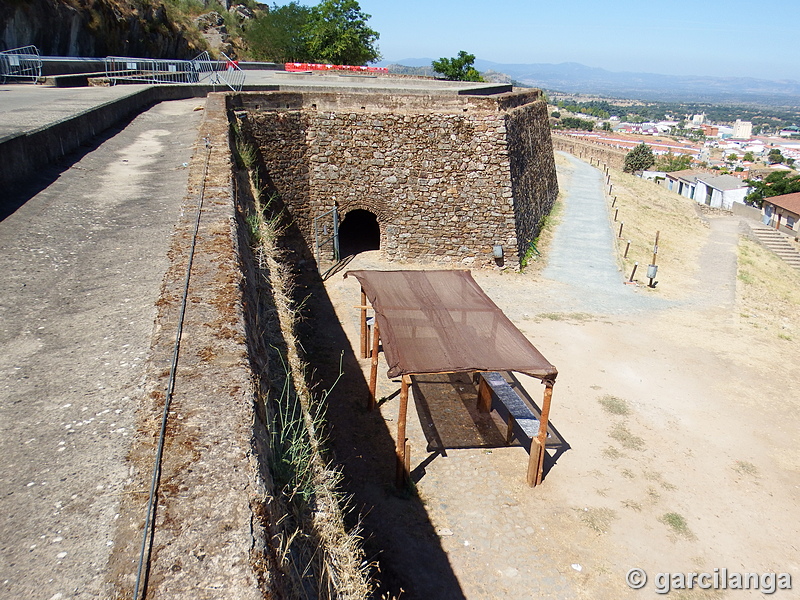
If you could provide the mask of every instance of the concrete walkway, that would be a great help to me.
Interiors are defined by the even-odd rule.
[[[52,599],[107,597],[104,580],[121,493],[130,474],[124,462],[134,427],[134,415],[152,333],[155,303],[167,265],[166,252],[186,186],[187,170],[181,166],[190,159],[201,113],[193,111],[199,100],[164,102],[144,113],[59,175],[44,168],[42,190],[0,223],[0,454],[3,458],[0,474],[0,597]]]
[[[125,97],[133,95],[149,86],[137,85],[109,87],[68,88],[58,88],[19,84],[13,85],[0,85],[0,143],[8,138],[38,130],[110,102],[115,102]]]
[[[569,184],[565,187],[564,206],[560,225],[556,229],[548,254],[548,263],[543,272],[544,277],[562,284],[557,301],[562,311],[574,311],[605,314],[630,312],[667,307],[667,303],[662,299],[645,297],[624,284],[624,276],[617,267],[612,232],[604,196],[602,176],[599,170],[569,154],[560,153],[568,159],[574,169],[569,176]]]

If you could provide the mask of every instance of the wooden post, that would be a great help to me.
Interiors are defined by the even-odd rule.
[[[401,383],[400,400],[400,404],[398,416],[396,447],[396,486],[401,489],[405,484],[408,473],[406,466],[407,464],[407,450],[406,427],[408,399],[408,391],[410,380],[410,376],[403,374]]]
[[[618,236],[618,238],[620,238],[622,237],[622,233],[624,224],[624,222],[620,222],[620,226]]]
[[[618,207],[615,211],[614,218],[615,223],[618,219],[618,214],[619,210]]]
[[[627,258],[627,257],[631,243],[631,240],[627,240],[627,243],[623,258]]]
[[[491,391],[484,378],[479,374],[478,396],[477,405],[478,411],[482,413],[487,413],[491,412],[491,406],[492,402]]]
[[[516,421],[513,415],[509,413],[507,420],[506,443],[509,446],[513,440],[514,434],[514,429]]]
[[[367,300],[365,291],[361,287],[361,357],[365,359],[369,357],[368,350],[368,335],[366,300]]]
[[[530,456],[527,477],[527,481],[530,486],[535,486],[540,484],[542,480],[549,415],[551,403],[553,387],[553,382],[546,380],[538,436],[532,439]]]
[[[374,409],[377,403],[376,398],[377,377],[378,361],[379,337],[379,328],[376,316],[373,326],[373,337],[372,344],[371,365],[369,389],[370,393],[368,408],[370,410]]]
[[[630,276],[629,282],[633,282],[636,271],[638,266],[638,262],[635,262],[635,263],[633,267],[632,272]]]
[[[653,259],[651,264],[655,265],[656,263],[657,256],[658,250],[658,243],[659,241],[660,231],[657,231],[654,244],[653,253]]]

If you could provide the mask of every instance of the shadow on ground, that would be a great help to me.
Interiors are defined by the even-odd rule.
[[[329,388],[339,375],[340,361],[343,375],[329,395],[328,420],[330,427],[330,445],[335,461],[343,473],[343,488],[351,497],[350,526],[361,524],[367,558],[375,565],[378,584],[377,595],[390,594],[401,598],[436,599],[444,600],[465,598],[424,506],[412,488],[400,491],[394,487],[395,464],[394,441],[380,411],[367,411],[368,386],[357,358],[339,321],[320,277],[315,271],[305,273],[297,293],[307,295],[306,319],[301,326],[300,334],[306,349],[308,361],[315,368],[315,381],[324,389]]]
[[[79,147],[63,155],[55,162],[48,165],[43,165],[35,175],[11,185],[0,198],[0,221],[4,220],[15,212],[27,202],[56,181],[63,173],[71,168],[88,154],[96,150],[104,143],[113,138],[121,132],[140,114],[149,110],[150,106],[146,106],[139,113],[135,113],[123,119],[101,133],[81,143]]]

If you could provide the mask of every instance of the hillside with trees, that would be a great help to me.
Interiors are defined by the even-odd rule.
[[[112,55],[158,58],[191,58],[206,49],[218,57],[220,51],[234,58],[282,62],[294,61],[362,65],[378,60],[380,56],[377,44],[379,33],[368,26],[370,15],[363,13],[357,0],[321,0],[318,5],[308,6],[295,2],[270,7],[253,0],[75,0],[29,0],[0,3],[0,50],[34,44],[43,55],[101,57]]]

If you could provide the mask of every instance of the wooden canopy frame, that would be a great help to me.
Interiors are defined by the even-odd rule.
[[[476,373],[504,370],[520,372],[541,380],[545,386],[538,431],[531,441],[526,480],[530,486],[537,486],[542,482],[549,418],[554,384],[557,372],[525,338],[527,343],[535,354],[531,359],[537,368],[524,370],[499,367],[496,363],[489,366],[474,365],[469,368],[463,367],[456,370],[424,370],[405,371],[402,365],[393,368],[400,370],[401,382],[396,444],[396,483],[399,488],[406,484],[410,473],[410,444],[406,436],[406,430],[409,390],[412,375],[465,372]],[[376,290],[366,290],[364,286],[368,281],[367,273],[378,273],[382,272],[353,271],[346,273],[356,276],[361,284],[361,303],[357,307],[360,311],[360,352],[363,359],[371,358],[369,385],[368,409],[373,410],[377,404],[377,376],[379,352],[381,341],[381,328],[378,317],[388,326],[392,325],[389,314],[381,314]],[[478,397],[479,408],[484,412],[489,412],[491,405],[491,392],[485,388],[481,388]],[[469,279],[495,310],[500,311],[474,282],[467,271]],[[501,324],[508,330],[509,325],[519,336],[525,336],[502,314],[507,323]],[[368,309],[376,311],[371,329],[368,323]],[[429,272],[402,272],[420,274]],[[372,295],[372,303],[367,299]]]

